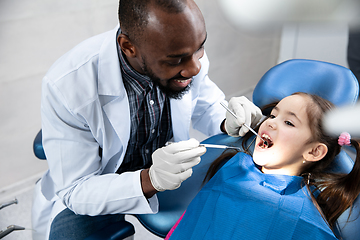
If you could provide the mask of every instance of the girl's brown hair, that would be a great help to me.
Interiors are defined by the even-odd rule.
[[[330,136],[324,131],[322,121],[323,115],[335,106],[332,103],[316,95],[299,92],[292,94],[304,96],[310,100],[307,109],[310,130],[313,134],[311,142],[319,142],[325,144],[328,149],[326,156],[321,160],[308,165],[302,171],[301,176],[305,176],[304,182],[308,189],[314,189],[311,193],[313,201],[331,228],[333,229],[336,221],[341,214],[347,209],[352,206],[360,191],[360,165],[359,144],[356,140],[351,140],[351,144],[356,148],[356,156],[355,163],[350,173],[331,173],[327,171],[328,167],[339,153],[341,148],[337,141],[337,137]],[[213,162],[206,175],[204,182],[208,181],[228,159],[235,155],[237,151],[231,151],[227,150]],[[245,145],[252,134],[249,132],[244,138],[242,148],[247,149]],[[277,103],[264,106],[263,112],[270,112],[264,110],[274,107]],[[312,194],[316,191],[319,193],[316,199]],[[246,153],[250,154],[247,150]]]

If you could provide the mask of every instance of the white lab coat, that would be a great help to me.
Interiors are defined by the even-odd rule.
[[[78,214],[93,215],[124,213],[138,214],[143,213],[157,213],[158,205],[156,195],[148,201],[143,195],[140,182],[140,171],[124,173],[120,175],[115,173],[122,161],[127,147],[130,131],[130,114],[127,95],[122,80],[116,44],[116,29],[91,38],[81,43],[63,56],[52,66],[44,78],[42,86],[42,99],[41,103],[43,144],[49,168],[36,187],[33,209],[33,228],[35,228],[34,239],[43,239],[46,227],[47,235],[52,219],[66,207]],[[191,121],[194,128],[210,136],[220,132],[220,123],[225,117],[225,111],[218,102],[224,101],[224,94],[208,77],[209,62],[206,55],[201,59],[202,68],[198,75],[194,77],[191,89],[181,100],[171,99],[171,113],[174,141],[188,140]],[[102,157],[99,156],[99,147],[102,147]]]

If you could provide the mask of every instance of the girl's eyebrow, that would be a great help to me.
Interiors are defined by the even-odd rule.
[[[297,116],[294,112],[288,111],[286,111],[285,114],[292,116],[293,116],[301,123],[302,122]],[[273,109],[278,111],[279,113],[280,110],[276,105]]]

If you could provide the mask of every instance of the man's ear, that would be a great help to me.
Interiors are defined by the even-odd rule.
[[[326,145],[322,143],[318,143],[314,145],[313,145],[311,149],[307,150],[303,155],[303,157],[306,161],[313,162],[318,161],[324,158],[328,151],[328,149]]]
[[[123,34],[119,34],[118,38],[117,39],[119,45],[122,51],[128,57],[132,58],[136,57],[136,48],[131,41],[127,35]]]

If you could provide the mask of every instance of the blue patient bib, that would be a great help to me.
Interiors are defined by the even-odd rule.
[[[306,188],[302,186],[302,177],[295,176],[264,174],[258,170],[250,156],[244,153],[238,153],[225,164],[203,188],[190,204],[183,218],[173,233],[170,239],[218,239],[264,239],[269,240],[300,239],[337,239],[334,235],[312,202]]]

